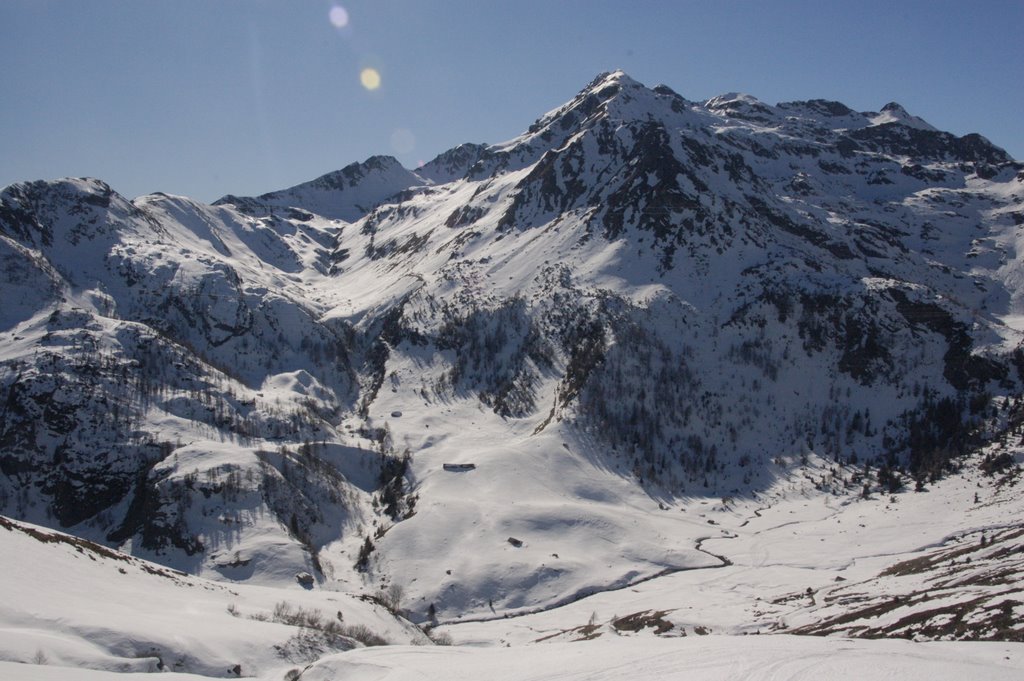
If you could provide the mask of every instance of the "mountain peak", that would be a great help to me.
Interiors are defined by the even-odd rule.
[[[703,106],[708,110],[721,115],[757,122],[766,122],[774,119],[777,115],[776,107],[768,105],[752,95],[736,92],[731,92],[708,99]]]
[[[247,197],[226,196],[216,201],[214,205],[231,204],[240,210],[252,214],[272,213],[274,209],[295,208],[312,211],[324,217],[352,222],[360,218],[379,203],[402,190],[422,182],[422,178],[403,167],[397,159],[389,155],[375,155],[362,162],[352,163],[339,170],[329,172],[314,179],[286,189],[263,194],[255,198]]]
[[[435,158],[416,169],[416,174],[435,183],[442,183],[449,182],[464,175],[481,157],[485,152],[488,145],[479,143],[465,143],[439,154]]]
[[[713,109],[724,108],[737,105],[746,105],[751,106],[763,104],[759,99],[749,94],[737,92],[729,92],[709,99],[705,104],[706,107]]]
[[[644,87],[640,82],[634,79],[621,69],[605,72],[598,75],[583,91],[598,91],[609,85],[617,85],[625,87]]]
[[[899,123],[908,127],[930,131],[936,131],[937,129],[919,117],[912,115],[901,105],[895,101],[891,101],[882,107],[881,111],[876,115],[871,117],[872,125],[881,125],[889,123]]]
[[[637,81],[620,69],[600,74],[595,78],[582,90],[577,95],[564,109],[573,109],[578,104],[583,103],[586,109],[594,109],[596,104],[608,104],[620,94],[625,91],[629,92],[646,91],[647,89],[643,84]]]

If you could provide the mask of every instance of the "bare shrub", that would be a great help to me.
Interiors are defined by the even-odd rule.
[[[435,645],[442,646],[449,646],[453,645],[453,638],[446,632],[441,632],[432,631],[427,634],[428,636]]]
[[[401,604],[404,597],[404,588],[398,584],[392,583],[387,588],[380,591],[376,596],[376,600],[384,606],[391,613],[397,615],[401,614]]]
[[[284,600],[276,604],[273,613],[269,618],[272,621],[292,626],[318,631],[325,635],[328,639],[349,638],[368,646],[378,646],[389,645],[389,641],[364,625],[356,625],[346,626],[336,619],[325,618],[320,609],[308,609],[294,606]]]
[[[369,647],[374,646],[384,646],[390,644],[387,640],[374,632],[364,625],[341,626],[341,635],[345,636],[360,642]]]

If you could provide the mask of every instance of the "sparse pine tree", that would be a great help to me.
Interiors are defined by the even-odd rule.
[[[369,559],[371,554],[375,549],[375,547],[369,536],[366,536],[355,563],[355,568],[364,573],[369,567]]]

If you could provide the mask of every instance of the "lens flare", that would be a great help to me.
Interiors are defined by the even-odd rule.
[[[393,131],[390,138],[391,146],[396,153],[403,154],[411,153],[415,148],[415,138],[413,134],[410,130],[404,128],[400,128]]]
[[[337,28],[343,28],[347,26],[349,22],[349,16],[347,10],[340,6],[334,5],[329,12],[329,19],[331,24]]]
[[[381,77],[379,73],[376,69],[368,67],[363,69],[360,74],[360,80],[363,87],[371,91],[378,89],[381,85]]]

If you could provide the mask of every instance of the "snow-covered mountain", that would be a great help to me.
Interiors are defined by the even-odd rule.
[[[322,217],[353,222],[362,217],[374,207],[406,188],[422,184],[425,179],[402,167],[395,158],[387,156],[377,156],[360,163],[353,163],[338,171],[326,174],[314,180],[283,190],[269,193],[253,198],[228,195],[216,201],[214,205],[229,205],[246,214],[264,216],[280,211],[299,220],[311,218],[310,212]]]
[[[770,105],[739,93],[696,103],[618,72],[603,75],[505,144],[463,144],[411,172],[390,157],[376,157],[293,188],[252,198],[228,196],[211,205],[159,193],[128,200],[97,179],[11,184],[0,195],[0,511],[210,579],[280,586],[307,572],[320,587],[356,591],[400,586],[411,619],[442,622],[531,612],[664,573],[721,565],[721,556],[700,547],[710,521],[690,511],[704,503],[770,505],[786,497],[794,475],[822,498],[860,498],[926,489],[962,466],[962,456],[1020,426],[1024,362],[1024,270],[1016,239],[1024,219],[1024,167],[981,136],[942,133],[893,102],[872,113],[822,99]]]

